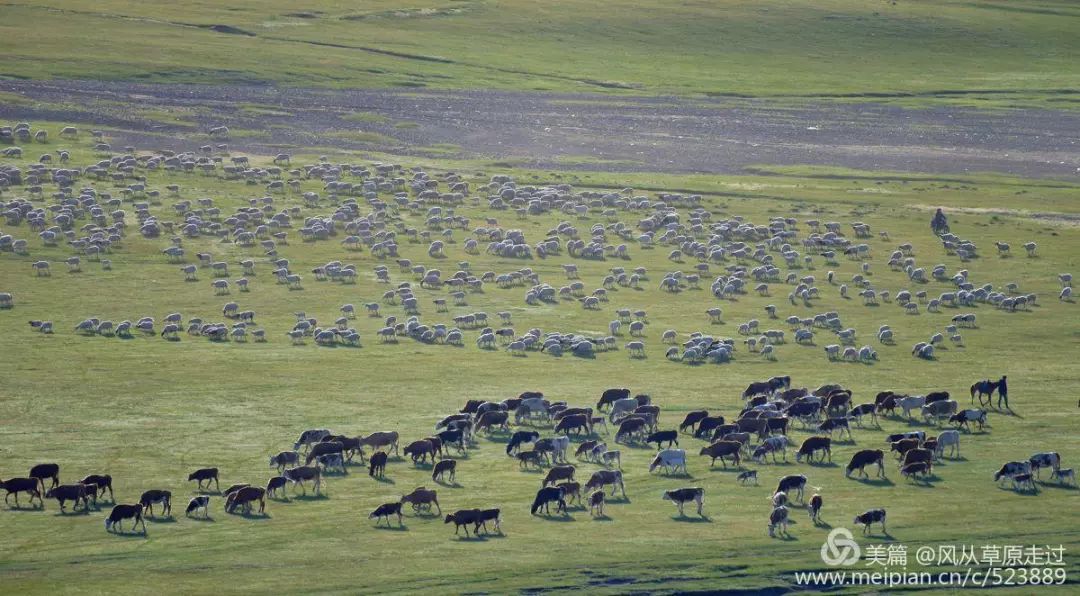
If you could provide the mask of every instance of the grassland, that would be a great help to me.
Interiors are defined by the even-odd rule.
[[[388,0],[378,0],[357,5],[315,0],[299,5],[281,0],[193,1],[177,12],[174,3],[157,0],[138,3],[109,0],[79,7],[51,0],[0,3],[0,77],[113,80],[225,84],[240,83],[313,86],[544,90],[549,91],[804,98],[891,101],[920,106],[939,102],[1005,108],[1021,105],[1075,109],[1080,82],[1076,28],[1080,11],[1068,0],[1029,0],[1018,2],[823,0],[819,2],[726,0],[716,2],[618,1],[599,4],[580,0],[540,3],[517,0],[419,0],[406,8]]]
[[[1041,297],[1029,312],[1004,313],[983,304],[978,329],[964,332],[965,346],[942,350],[934,362],[912,359],[907,347],[945,326],[951,312],[906,317],[896,305],[865,307],[824,288],[813,309],[787,307],[784,285],[770,298],[746,296],[724,307],[724,324],[709,325],[703,310],[718,304],[705,289],[670,295],[655,289],[665,270],[689,269],[666,260],[667,250],[631,248],[631,261],[576,261],[593,289],[611,266],[647,266],[651,279],[639,290],[614,290],[598,314],[582,310],[576,302],[525,307],[522,288],[470,294],[468,306],[435,314],[431,299],[446,292],[420,290],[423,321],[449,321],[451,315],[511,310],[519,332],[529,328],[603,334],[617,307],[644,308],[649,312],[647,359],[631,360],[623,349],[589,359],[479,350],[470,332],[461,348],[403,340],[383,346],[373,336],[382,320],[362,317],[351,323],[363,333],[362,348],[291,346],[284,335],[298,310],[331,321],[342,304],[376,301],[386,286],[375,282],[371,269],[381,262],[368,252],[348,253],[336,241],[303,244],[296,238],[279,250],[301,272],[333,259],[355,263],[362,274],[356,286],[317,282],[305,273],[305,290],[289,291],[273,282],[266,258],[257,252],[205,238],[184,241],[187,253],[208,252],[230,264],[250,256],[260,262],[250,292],[227,297],[255,311],[268,343],[220,343],[184,336],[178,344],[147,336],[127,340],[79,336],[69,331],[88,315],[118,320],[172,312],[214,320],[226,297],[215,297],[204,274],[187,284],[159,252],[168,241],[143,239],[133,232],[112,255],[113,270],[84,261],[84,272],[63,272],[68,247],[44,248],[24,227],[3,226],[3,232],[31,239],[31,255],[0,254],[0,290],[15,294],[16,308],[0,312],[0,477],[22,474],[33,462],[60,461],[65,482],[89,473],[112,473],[119,502],[136,500],[148,488],[170,488],[179,509],[195,487],[183,480],[194,467],[218,465],[224,482],[264,483],[267,458],[309,426],[353,434],[398,429],[405,441],[427,435],[438,416],[458,409],[467,399],[503,399],[524,390],[541,390],[552,399],[592,404],[604,388],[620,385],[653,395],[669,428],[693,408],[736,414],[749,381],[789,373],[798,387],[840,382],[852,388],[859,403],[883,388],[912,392],[947,389],[965,401],[969,383],[998,374],[1009,374],[1015,415],[991,414],[991,428],[963,437],[962,458],[935,467],[936,478],[926,486],[902,480],[892,466],[882,485],[844,479],[841,467],[801,464],[758,465],[762,487],[738,487],[732,474],[690,457],[690,478],[651,477],[645,469],[652,452],[623,447],[629,500],[608,505],[609,519],[591,520],[586,510],[548,519],[528,516],[528,506],[540,479],[504,456],[502,439],[483,439],[461,460],[457,486],[438,488],[445,511],[467,506],[502,506],[506,536],[458,541],[440,519],[409,517],[403,530],[376,530],[365,516],[377,505],[431,481],[428,469],[393,460],[383,483],[357,469],[330,479],[326,497],[270,501],[266,518],[225,515],[215,500],[211,521],[151,520],[147,537],[106,535],[100,512],[62,516],[52,501],[44,511],[0,510],[7,539],[0,545],[0,578],[6,591],[144,592],[151,585],[166,593],[317,591],[321,593],[543,591],[556,589],[624,593],[628,591],[790,589],[793,570],[820,568],[819,549],[827,529],[812,527],[801,510],[786,542],[766,538],[767,497],[777,477],[804,472],[826,498],[825,521],[847,526],[855,512],[888,507],[891,538],[866,538],[864,544],[1064,544],[1071,554],[1080,549],[1080,533],[1061,518],[1078,510],[1078,491],[1044,485],[1036,496],[995,488],[990,475],[1003,462],[1043,450],[1061,451],[1066,467],[1080,457],[1073,416],[1080,378],[1071,359],[1080,345],[1076,304],[1058,302],[1056,273],[1077,270],[1080,236],[1076,185],[987,175],[944,177],[763,166],[756,176],[662,175],[498,169],[491,162],[404,158],[406,164],[465,173],[476,184],[494,173],[511,172],[523,185],[569,182],[580,188],[700,192],[714,219],[737,215],[761,223],[774,216],[866,222],[892,240],[873,240],[873,285],[894,291],[909,284],[883,264],[888,252],[901,241],[914,243],[919,264],[947,263],[951,272],[962,267],[927,233],[928,207],[947,204],[954,231],[983,247],[983,258],[964,264],[977,284],[1014,282]],[[779,347],[776,363],[739,349],[734,364],[692,366],[663,359],[662,329],[735,336],[738,322],[765,316],[762,307],[775,302],[784,316],[836,309],[866,344],[883,322],[897,329],[897,346],[879,346],[880,361],[872,365],[828,364],[818,347]],[[212,197],[225,214],[263,194],[262,188],[195,175],[148,173],[151,188],[179,183],[183,198]],[[463,254],[461,232],[438,264],[445,271],[468,259],[474,271],[505,272],[527,266],[561,286],[567,256],[527,261]],[[467,204],[456,211],[478,223],[490,216],[536,240],[565,216],[517,218]],[[705,486],[707,520],[678,519],[660,491],[690,484]],[[880,429],[855,429],[856,444],[844,444],[832,456],[842,466],[854,449],[880,445],[885,433],[924,426],[891,418]],[[992,241],[1039,242],[1041,257],[997,258]],[[332,162],[404,160],[384,153],[328,154]],[[434,267],[423,245],[402,242],[401,255]],[[87,142],[71,143],[74,164],[99,159]],[[34,278],[29,263],[40,258],[54,262],[52,278]],[[31,319],[53,319],[55,336],[36,334],[25,323]],[[575,223],[581,230],[609,220],[592,213]],[[236,11],[235,26],[253,29],[253,14]],[[401,212],[402,224],[422,225],[423,213]],[[417,19],[432,26],[476,13]],[[151,208],[172,220],[174,198]],[[837,275],[847,281],[858,265],[842,261]],[[221,15],[208,8],[191,12],[212,23]],[[1080,564],[1067,557],[1073,591]],[[277,206],[299,205],[294,195],[275,198]],[[395,282],[413,280],[390,264]],[[302,214],[329,214],[326,204]],[[680,440],[694,454],[702,443]],[[620,212],[619,220],[633,222],[640,216]]]

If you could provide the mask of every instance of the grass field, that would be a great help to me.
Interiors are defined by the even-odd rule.
[[[906,316],[895,304],[866,307],[823,281],[826,268],[847,282],[859,265],[844,260],[814,269],[823,294],[811,309],[786,303],[787,285],[773,284],[773,296],[716,301],[706,289],[671,294],[656,289],[664,272],[693,267],[666,259],[669,248],[630,248],[631,261],[573,259],[566,255],[528,261],[464,254],[460,229],[444,260],[426,257],[426,245],[401,242],[402,257],[452,273],[462,259],[476,272],[532,268],[556,288],[565,283],[561,263],[576,262],[590,291],[613,266],[646,266],[650,275],[641,290],[615,289],[598,313],[583,310],[575,301],[531,308],[523,303],[524,287],[504,290],[489,284],[466,305],[436,314],[431,299],[447,291],[419,290],[423,322],[446,322],[460,313],[511,311],[518,334],[530,328],[602,335],[618,307],[649,311],[646,359],[631,359],[624,349],[596,354],[595,360],[530,352],[520,357],[475,347],[476,331],[466,331],[465,347],[428,345],[403,337],[398,344],[379,344],[374,333],[383,320],[360,316],[361,348],[291,346],[284,333],[291,328],[296,310],[325,321],[338,317],[338,307],[376,301],[387,287],[375,281],[370,252],[345,252],[338,240],[302,244],[294,231],[280,251],[305,278],[302,292],[275,284],[259,252],[206,238],[184,240],[189,259],[198,251],[233,264],[247,256],[258,260],[251,292],[213,296],[209,271],[190,284],[160,253],[168,239],[142,240],[133,228],[111,257],[113,270],[85,261],[81,273],[66,273],[68,247],[45,248],[25,226],[2,225],[3,233],[30,239],[30,255],[0,254],[0,290],[14,294],[16,307],[0,311],[0,478],[24,474],[32,463],[56,460],[64,482],[97,472],[114,476],[118,502],[132,502],[149,487],[174,491],[174,518],[150,521],[148,535],[117,536],[102,531],[103,512],[61,515],[54,501],[43,510],[0,510],[7,538],[0,547],[0,580],[8,592],[510,592],[585,589],[590,592],[792,589],[792,572],[820,568],[819,550],[828,527],[813,527],[800,507],[789,540],[768,539],[768,497],[778,476],[804,472],[825,498],[824,520],[849,528],[852,516],[872,507],[887,507],[891,536],[859,539],[864,544],[1064,544],[1072,591],[1080,570],[1076,524],[1063,522],[1078,510],[1078,491],[1046,484],[1033,496],[995,487],[991,477],[1001,462],[1059,450],[1065,467],[1075,467],[1075,402],[1080,377],[1071,359],[1080,345],[1076,304],[1059,302],[1057,273],[1077,271],[1077,185],[991,176],[942,177],[763,166],[758,175],[730,177],[503,170],[481,162],[405,162],[456,170],[475,185],[511,172],[523,186],[570,182],[580,189],[632,188],[654,198],[657,191],[700,192],[713,220],[739,215],[764,224],[771,217],[866,222],[892,240],[874,239],[871,275],[875,287],[895,291],[910,286],[904,275],[887,269],[888,253],[903,241],[913,242],[919,265],[946,264],[950,272],[966,267],[975,285],[1013,283],[1040,296],[1029,312],[1003,312],[988,305]],[[629,500],[609,503],[606,520],[572,507],[569,516],[531,517],[528,512],[540,475],[520,470],[503,452],[505,436],[481,439],[459,463],[458,485],[438,487],[443,508],[502,507],[505,537],[458,540],[440,519],[409,514],[404,529],[375,529],[366,514],[378,505],[422,485],[432,487],[429,469],[392,459],[385,481],[372,480],[359,466],[327,481],[327,496],[269,502],[265,519],[224,513],[215,498],[211,521],[184,519],[182,509],[195,486],[183,481],[193,468],[217,465],[224,483],[264,484],[267,455],[287,448],[305,428],[327,427],[348,435],[398,429],[404,442],[426,436],[439,416],[456,411],[468,399],[501,400],[529,389],[543,391],[550,399],[591,406],[606,387],[629,386],[663,406],[662,427],[675,427],[686,411],[703,408],[734,418],[740,408],[739,394],[749,382],[780,374],[791,374],[795,387],[839,382],[855,391],[855,403],[885,389],[921,393],[946,389],[967,405],[967,385],[976,380],[1008,374],[1015,415],[991,413],[990,428],[962,437],[962,458],[938,465],[928,485],[905,481],[890,461],[887,483],[848,481],[842,467],[856,449],[882,446],[884,434],[910,428],[936,430],[920,423],[889,418],[880,428],[854,429],[855,443],[834,448],[834,465],[758,464],[761,487],[739,487],[732,471],[710,470],[691,437],[680,439],[689,454],[690,479],[648,475],[647,464],[653,451],[622,446]],[[787,343],[767,362],[740,345],[734,363],[693,366],[667,360],[660,334],[671,329],[735,338],[739,322],[762,319],[762,328],[785,328],[782,319],[838,310],[863,343],[875,344],[881,359],[874,364],[827,363],[821,345],[834,342],[820,331],[814,348]],[[70,331],[84,317],[96,316],[116,321],[173,312],[217,321],[222,303],[235,299],[267,330],[268,343],[214,343],[186,335],[178,342],[81,336]],[[188,174],[147,173],[150,188],[177,182],[183,199],[213,197],[224,215],[264,194],[262,187]],[[493,216],[534,242],[562,219],[582,229],[610,222],[595,211],[583,219],[556,214],[518,218],[469,203],[455,210],[476,225]],[[964,346],[942,349],[934,362],[912,359],[909,348],[944,327],[954,312],[976,311],[979,329],[964,330]],[[949,206],[953,231],[977,243],[983,257],[963,264],[945,253],[927,228],[931,207]],[[678,518],[662,490],[694,484],[706,488],[706,519]],[[316,282],[307,271],[332,259],[357,264],[359,283]],[[489,5],[419,21],[433,26],[483,16]],[[1015,22],[1042,21],[1044,15],[952,6],[948,11],[981,10]],[[99,159],[86,140],[71,145],[73,164],[86,165]],[[0,8],[0,16],[29,12],[40,19],[68,19],[27,5]],[[880,323],[896,329],[896,346],[877,346],[872,338]],[[229,23],[253,30],[268,17],[237,11]],[[33,333],[25,321],[40,318],[56,322],[52,337]],[[35,278],[29,264],[42,258],[54,262],[51,278]],[[225,22],[216,8],[192,12],[189,20]],[[335,22],[327,34],[367,26],[369,19]],[[171,197],[151,207],[162,219],[175,220]],[[927,10],[928,3],[874,7],[882,12]],[[711,306],[723,306],[723,324],[710,324],[704,313]],[[401,224],[423,226],[424,214],[401,211]],[[1014,256],[999,259],[992,241],[1010,241]],[[244,39],[184,30],[183,33],[240,44]],[[1038,241],[1040,256],[1029,260],[1019,245]],[[779,305],[780,321],[767,322],[763,306]],[[300,205],[296,194],[275,197],[275,206]],[[394,282],[416,281],[389,262]],[[331,162],[361,162],[357,154],[331,155]],[[391,37],[392,17],[371,18]],[[618,220],[632,224],[644,214],[619,212]],[[303,215],[329,214],[333,207],[303,208]],[[401,306],[383,305],[383,314],[401,317]],[[929,282],[931,297],[952,284]],[[7,189],[4,200],[26,195],[22,188]],[[169,26],[136,21],[137,26],[171,31]],[[304,189],[322,192],[319,181],[304,182]],[[579,463],[580,478],[597,468]],[[123,29],[129,20],[103,19]]]
[[[892,101],[908,105],[947,103],[1004,108],[1019,105],[1075,109],[1080,75],[1074,56],[1080,50],[1075,32],[1080,10],[1069,0],[987,1],[982,2],[913,0],[899,2],[842,0],[757,2],[738,0],[716,2],[620,1],[600,4],[576,0],[549,4],[511,0],[420,0],[407,6],[385,0],[353,4],[315,0],[301,4],[279,0],[186,1],[184,11],[159,0],[137,3],[108,0],[85,6],[45,0],[0,3],[0,77],[319,86],[545,90],[553,91],[773,97]]]

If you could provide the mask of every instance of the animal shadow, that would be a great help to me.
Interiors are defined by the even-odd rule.
[[[408,527],[403,524],[398,525],[376,525],[375,530],[386,531],[401,532],[408,531]]]
[[[672,520],[683,523],[712,523],[712,520],[707,515],[695,516],[683,514],[683,515],[676,514],[670,517]]]

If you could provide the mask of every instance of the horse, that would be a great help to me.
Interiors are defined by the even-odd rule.
[[[986,404],[990,406],[992,399],[993,393],[999,389],[1000,381],[993,381],[986,379],[972,384],[970,388],[971,401],[972,405],[976,396],[978,396],[981,407],[983,404],[983,396],[986,396]]]

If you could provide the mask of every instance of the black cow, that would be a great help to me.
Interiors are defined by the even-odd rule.
[[[370,459],[369,466],[369,476],[374,477],[382,477],[384,473],[388,457],[386,453],[379,451],[380,452],[373,453]]]
[[[694,434],[695,438],[704,438],[709,437],[714,430],[725,423],[725,417],[717,415],[719,416],[710,416],[700,419],[697,429]]]
[[[604,407],[609,405],[620,399],[625,399],[630,397],[630,390],[626,388],[621,388],[617,389],[609,389],[605,390],[597,404],[596,409],[599,411],[603,411]]]
[[[558,502],[557,513],[561,512],[566,513],[566,503],[563,497],[563,493],[561,488],[548,486],[543,488],[538,491],[530,510],[532,515],[536,515],[540,508],[544,508],[545,514],[550,514],[549,508],[550,502]]]
[[[468,509],[466,510],[459,510],[454,513],[446,515],[444,523],[448,524],[452,522],[455,524],[455,535],[457,535],[459,530],[464,526],[467,538],[469,536],[468,529],[468,525],[479,526],[482,522],[482,512],[478,509]]]
[[[474,527],[474,535],[478,532],[479,527],[482,526],[487,534],[488,531],[486,523],[491,520],[494,524],[495,531],[502,535],[500,524],[500,509],[496,508],[494,509],[489,509],[481,510],[480,521],[479,526]]]
[[[208,518],[209,510],[210,497],[206,495],[199,495],[191,499],[188,504],[185,511],[185,516],[189,516],[200,509],[203,510],[204,518]]]
[[[215,484],[217,491],[220,492],[220,486],[218,483],[218,468],[206,468],[197,470],[189,475],[188,481],[196,480],[198,484],[198,490],[203,490],[203,482],[207,483],[206,489],[210,488],[208,483],[212,480]]]
[[[678,435],[678,432],[674,430],[668,430],[651,433],[646,439],[645,443],[656,443],[658,451],[664,442],[667,442],[669,447],[673,445],[678,446],[679,444],[677,439]]]
[[[93,485],[95,488],[95,499],[98,497],[103,497],[105,491],[108,490],[110,494],[110,501],[114,501],[114,498],[112,484],[112,477],[109,475],[88,475],[79,482],[88,486]]]
[[[847,466],[845,473],[845,477],[849,477],[857,469],[861,475],[868,477],[864,469],[867,465],[876,464],[878,469],[878,476],[885,479],[884,458],[884,454],[882,450],[861,450],[855,453]]]
[[[390,524],[389,516],[394,515],[398,516],[399,526],[403,525],[402,503],[398,502],[386,503],[381,505],[369,515],[369,519],[383,518],[384,520],[385,518],[388,528]],[[377,520],[376,525],[380,522]]]
[[[799,501],[803,502],[803,494],[808,478],[804,475],[789,475],[780,479],[777,488],[774,492],[774,495],[782,492],[791,497],[793,489]]]
[[[61,513],[65,512],[65,505],[66,501],[74,501],[73,510],[78,508],[80,501],[82,502],[84,511],[88,511],[89,507],[88,500],[88,492],[97,490],[96,489],[80,483],[72,485],[60,485],[49,489],[46,493],[45,498],[54,498],[59,502]]]
[[[126,519],[134,519],[132,530],[141,523],[143,528],[143,533],[146,534],[146,526],[142,514],[143,508],[141,504],[119,504],[114,506],[109,515],[105,521],[105,529],[111,532],[114,525],[122,533],[122,521]]]
[[[171,513],[171,491],[152,489],[144,492],[141,496],[139,501],[149,515],[153,517],[153,504],[162,504],[162,515],[168,517]]]
[[[693,433],[695,426],[709,415],[707,410],[701,410],[688,412],[679,427],[679,431],[682,432],[689,427]]]
[[[54,463],[37,464],[32,467],[28,475],[29,477],[38,479],[41,485],[41,489],[45,491],[44,479],[51,479],[52,483],[50,488],[56,487],[60,484],[59,477],[59,465]]]
[[[872,509],[858,515],[854,518],[853,524],[862,524],[864,527],[863,534],[869,534],[871,524],[876,523],[880,523],[882,528],[882,532],[887,535],[886,522],[886,511],[883,509]]]
[[[805,455],[809,462],[813,463],[815,454],[819,451],[823,452],[821,461],[825,461],[826,457],[831,461],[831,438],[822,436],[813,436],[804,440],[796,454],[796,461],[799,462]]]
[[[43,507],[42,495],[39,489],[40,484],[40,480],[36,478],[12,478],[5,481],[0,481],[0,487],[6,491],[5,499],[5,503],[9,503],[8,499],[14,493],[16,507],[19,507],[18,496],[19,492],[26,492],[30,493],[30,502],[32,506],[34,496],[38,498],[40,506]]]

